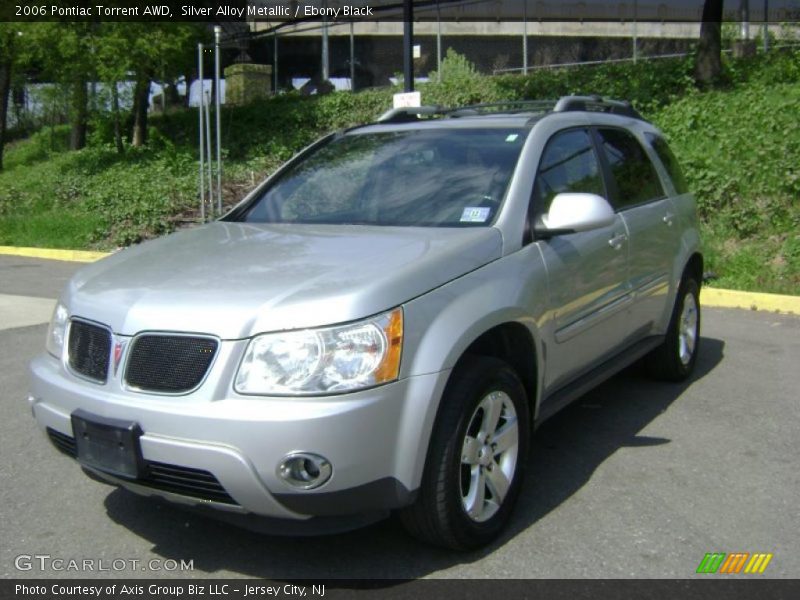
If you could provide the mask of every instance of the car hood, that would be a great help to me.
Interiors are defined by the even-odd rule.
[[[423,228],[326,225],[276,225],[217,222],[126,249],[81,270],[71,280],[65,299],[71,314],[108,325],[118,335],[133,335],[141,331],[176,331],[209,333],[224,339],[239,339],[261,332],[319,326],[350,321],[388,310],[502,256],[502,235],[495,228]]]

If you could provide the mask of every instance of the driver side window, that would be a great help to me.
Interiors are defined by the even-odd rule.
[[[542,156],[534,185],[533,197],[534,218],[547,212],[553,199],[557,194],[566,192],[579,193],[591,193],[606,197],[606,192],[598,160],[590,134],[587,129],[572,129],[555,134],[548,142]]]

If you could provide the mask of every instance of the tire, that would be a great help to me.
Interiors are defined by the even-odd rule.
[[[650,353],[645,359],[645,366],[649,375],[658,380],[675,382],[682,381],[689,377],[696,363],[700,339],[700,318],[699,285],[694,279],[684,277],[679,288],[665,340],[661,345]]]
[[[454,550],[470,550],[487,544],[499,534],[507,522],[520,489],[526,465],[530,434],[529,406],[525,390],[515,371],[503,361],[494,358],[465,356],[454,371],[443,396],[432,435],[418,497],[413,505],[401,510],[400,518],[408,532],[426,542]]]

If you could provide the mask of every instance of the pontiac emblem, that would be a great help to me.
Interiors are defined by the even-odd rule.
[[[118,375],[117,374],[126,342],[122,341],[117,341],[114,346],[113,356],[114,366],[114,376]]]

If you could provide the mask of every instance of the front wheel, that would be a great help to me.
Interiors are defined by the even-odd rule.
[[[399,513],[404,525],[412,535],[433,544],[453,549],[466,550],[484,545],[496,537],[507,522],[520,488],[526,464],[530,432],[529,407],[524,387],[514,370],[504,362],[493,358],[469,356],[463,359],[453,374],[443,397],[430,445],[425,469],[417,502]]]
[[[669,326],[664,342],[646,357],[645,362],[648,373],[656,379],[670,381],[682,381],[690,375],[696,362],[700,338],[700,308],[698,283],[693,279],[685,277],[679,288]]]

